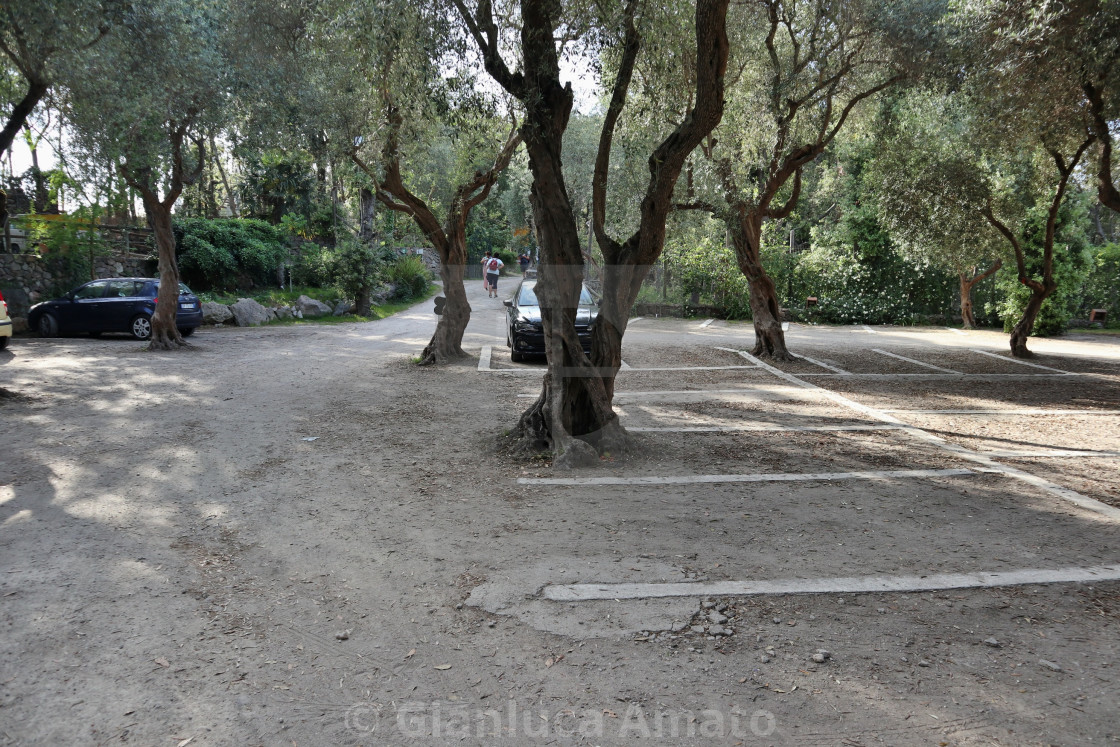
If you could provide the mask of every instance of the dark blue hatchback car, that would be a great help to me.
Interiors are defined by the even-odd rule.
[[[45,338],[62,333],[87,333],[96,336],[104,332],[127,332],[137,339],[146,340],[151,336],[151,318],[154,311],[160,280],[151,278],[112,278],[92,281],[76,288],[63,297],[34,305],[29,311],[27,324]],[[185,284],[179,283],[177,326],[182,336],[189,336],[203,321],[200,301]]]

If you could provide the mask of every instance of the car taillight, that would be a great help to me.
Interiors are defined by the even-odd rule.
[[[4,298],[2,292],[0,292],[0,302],[4,302]]]

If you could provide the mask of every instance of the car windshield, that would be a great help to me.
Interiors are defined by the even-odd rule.
[[[518,306],[539,306],[539,302],[534,290],[535,284],[531,285],[522,285],[518,300]],[[586,287],[582,287],[579,301],[579,305],[593,305],[594,303],[589,291]]]

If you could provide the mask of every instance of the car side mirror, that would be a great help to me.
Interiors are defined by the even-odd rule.
[[[503,305],[512,309],[513,303],[512,299],[508,299],[503,301]]]

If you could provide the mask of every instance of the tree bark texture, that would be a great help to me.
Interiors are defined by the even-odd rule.
[[[970,273],[959,272],[960,294],[960,308],[962,316],[963,328],[967,330],[975,329],[976,325],[973,309],[972,290],[976,282],[973,278]]]
[[[1098,198],[1101,204],[1120,213],[1120,193],[1113,179],[1112,170],[1112,135],[1107,118],[1104,112],[1103,88],[1087,82],[1082,86],[1090,106],[1091,130],[1100,143],[1097,174],[1098,184]]]
[[[128,185],[140,193],[147,217],[153,230],[157,247],[160,283],[155,310],[152,319],[152,330],[149,350],[167,350],[190,346],[183,339],[176,326],[179,291],[179,275],[176,256],[176,244],[172,229],[171,211],[182,192],[184,187],[195,182],[202,173],[205,163],[205,148],[202,140],[195,140],[198,156],[198,163],[189,173],[184,169],[183,146],[191,120],[180,122],[169,122],[168,135],[171,151],[171,172],[168,179],[168,189],[162,200],[158,195],[156,177],[150,165],[135,170],[126,163],[120,166],[120,172]]]
[[[178,330],[176,323],[179,293],[179,275],[177,265],[175,239],[172,230],[172,223],[170,207],[157,200],[151,200],[144,198],[144,206],[149,222],[153,230],[158,254],[158,266],[160,282],[155,309],[151,321],[151,335],[149,350],[170,350],[187,345]]]
[[[359,191],[359,223],[358,240],[368,247],[372,247],[376,239],[374,227],[376,215],[376,199],[373,191],[366,187],[362,187]],[[354,313],[363,317],[367,317],[371,314],[372,294],[372,266],[367,268],[363,281],[357,289],[354,301]]]
[[[593,187],[593,228],[605,258],[600,316],[593,329],[591,358],[584,354],[574,326],[584,273],[584,259],[577,225],[564,180],[561,158],[562,142],[574,99],[570,85],[562,85],[555,39],[562,5],[544,0],[521,0],[521,72],[512,72],[500,55],[498,28],[492,18],[490,2],[481,0],[476,16],[466,9],[464,0],[453,0],[481,51],[488,74],[525,105],[526,119],[521,129],[533,178],[530,201],[540,254],[539,279],[535,289],[541,304],[548,365],[540,396],[520,418],[518,431],[526,445],[553,449],[555,466],[563,468],[597,461],[597,451],[624,449],[628,440],[612,407],[614,378],[621,363],[621,342],[633,301],[650,267],[660,255],[674,186],[687,156],[721,119],[723,108],[723,77],[727,60],[726,15],[728,0],[698,0],[696,11],[697,60],[696,65],[697,104],[683,121],[650,155],[650,182],[642,201],[640,227],[622,243],[611,239],[604,230],[605,185],[614,126],[623,107],[640,39],[634,24],[637,0],[626,3],[624,53],[601,134]]]
[[[981,273],[977,273],[975,268],[970,272],[959,272],[960,290],[960,305],[964,329],[974,329],[976,325],[973,308],[972,291],[977,284],[1002,268],[1002,260],[997,259],[990,267]]]
[[[1056,288],[1056,283],[1051,282],[1039,287],[1032,287],[1032,292],[1025,309],[1020,319],[1013,328],[1010,335],[1010,349],[1013,357],[1020,358],[1033,357],[1033,353],[1027,349],[1027,340],[1031,333],[1044,301],[1051,295]]]
[[[743,211],[738,215],[733,215],[728,224],[739,268],[748,281],[750,301],[755,337],[755,344],[752,355],[777,360],[794,360],[786,346],[781,320],[780,306],[775,285],[764,269],[761,258],[761,242],[763,215],[753,211]]]
[[[467,249],[465,237],[466,214],[453,208],[442,226],[427,204],[405,188],[396,171],[395,176],[387,176],[377,190],[378,200],[391,209],[410,215],[440,256],[440,276],[444,283],[445,304],[432,337],[420,355],[419,365],[445,364],[464,358],[466,354],[462,347],[462,338],[471,315],[471,308],[467,299],[464,282]],[[386,169],[392,174],[396,169]]]

